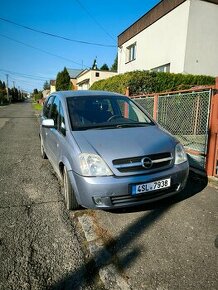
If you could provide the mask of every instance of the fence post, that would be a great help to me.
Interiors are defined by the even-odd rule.
[[[125,102],[124,107],[124,117],[127,118],[129,117],[129,109],[128,104],[129,103]],[[130,95],[129,86],[128,88],[127,86],[125,94],[128,98]]]
[[[217,150],[218,152],[218,77],[216,77],[215,92],[211,99],[211,106],[210,110],[211,114],[210,115],[209,130],[208,149],[206,165],[207,176],[211,176],[215,175],[216,162],[217,162],[218,155]]]
[[[129,97],[130,95],[129,87],[127,87],[126,90],[125,95]]]
[[[153,117],[156,122],[158,115],[158,99],[159,95],[157,94],[155,94],[154,97],[154,102],[153,113]]]

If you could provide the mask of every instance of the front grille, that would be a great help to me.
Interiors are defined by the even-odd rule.
[[[113,160],[113,164],[115,168],[119,171],[123,173],[133,172],[137,172],[151,170],[160,169],[171,165],[172,163],[173,158],[171,153],[167,152],[163,153],[153,154],[150,155],[134,157]],[[152,166],[148,168],[144,168],[142,165],[142,161],[144,157],[145,158],[148,157],[152,162]]]
[[[149,192],[134,196],[132,195],[115,196],[111,197],[111,202],[113,206],[127,206],[133,204],[142,203],[143,201],[147,201],[166,195],[166,194],[175,192],[178,190],[179,186],[177,183],[169,188],[161,190]]]

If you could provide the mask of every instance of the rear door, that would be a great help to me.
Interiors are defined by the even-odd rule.
[[[50,154],[47,142],[49,141],[50,129],[51,128],[48,128],[40,126],[40,132],[43,144],[43,146],[46,152],[46,155],[49,157]],[[41,117],[41,122],[42,124],[42,120],[51,118],[50,117],[51,107],[54,100],[54,96],[53,95],[49,97],[48,98],[45,103],[43,107],[43,111]]]

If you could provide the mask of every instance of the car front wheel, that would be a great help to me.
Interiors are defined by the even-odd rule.
[[[76,197],[74,191],[70,182],[68,173],[66,167],[64,167],[63,178],[63,190],[65,201],[66,206],[68,210],[75,210],[79,208],[79,205],[76,199]]]

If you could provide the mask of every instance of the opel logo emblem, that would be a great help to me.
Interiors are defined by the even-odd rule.
[[[151,168],[153,164],[151,159],[148,157],[144,157],[141,161],[143,167],[147,169],[150,169]]]

